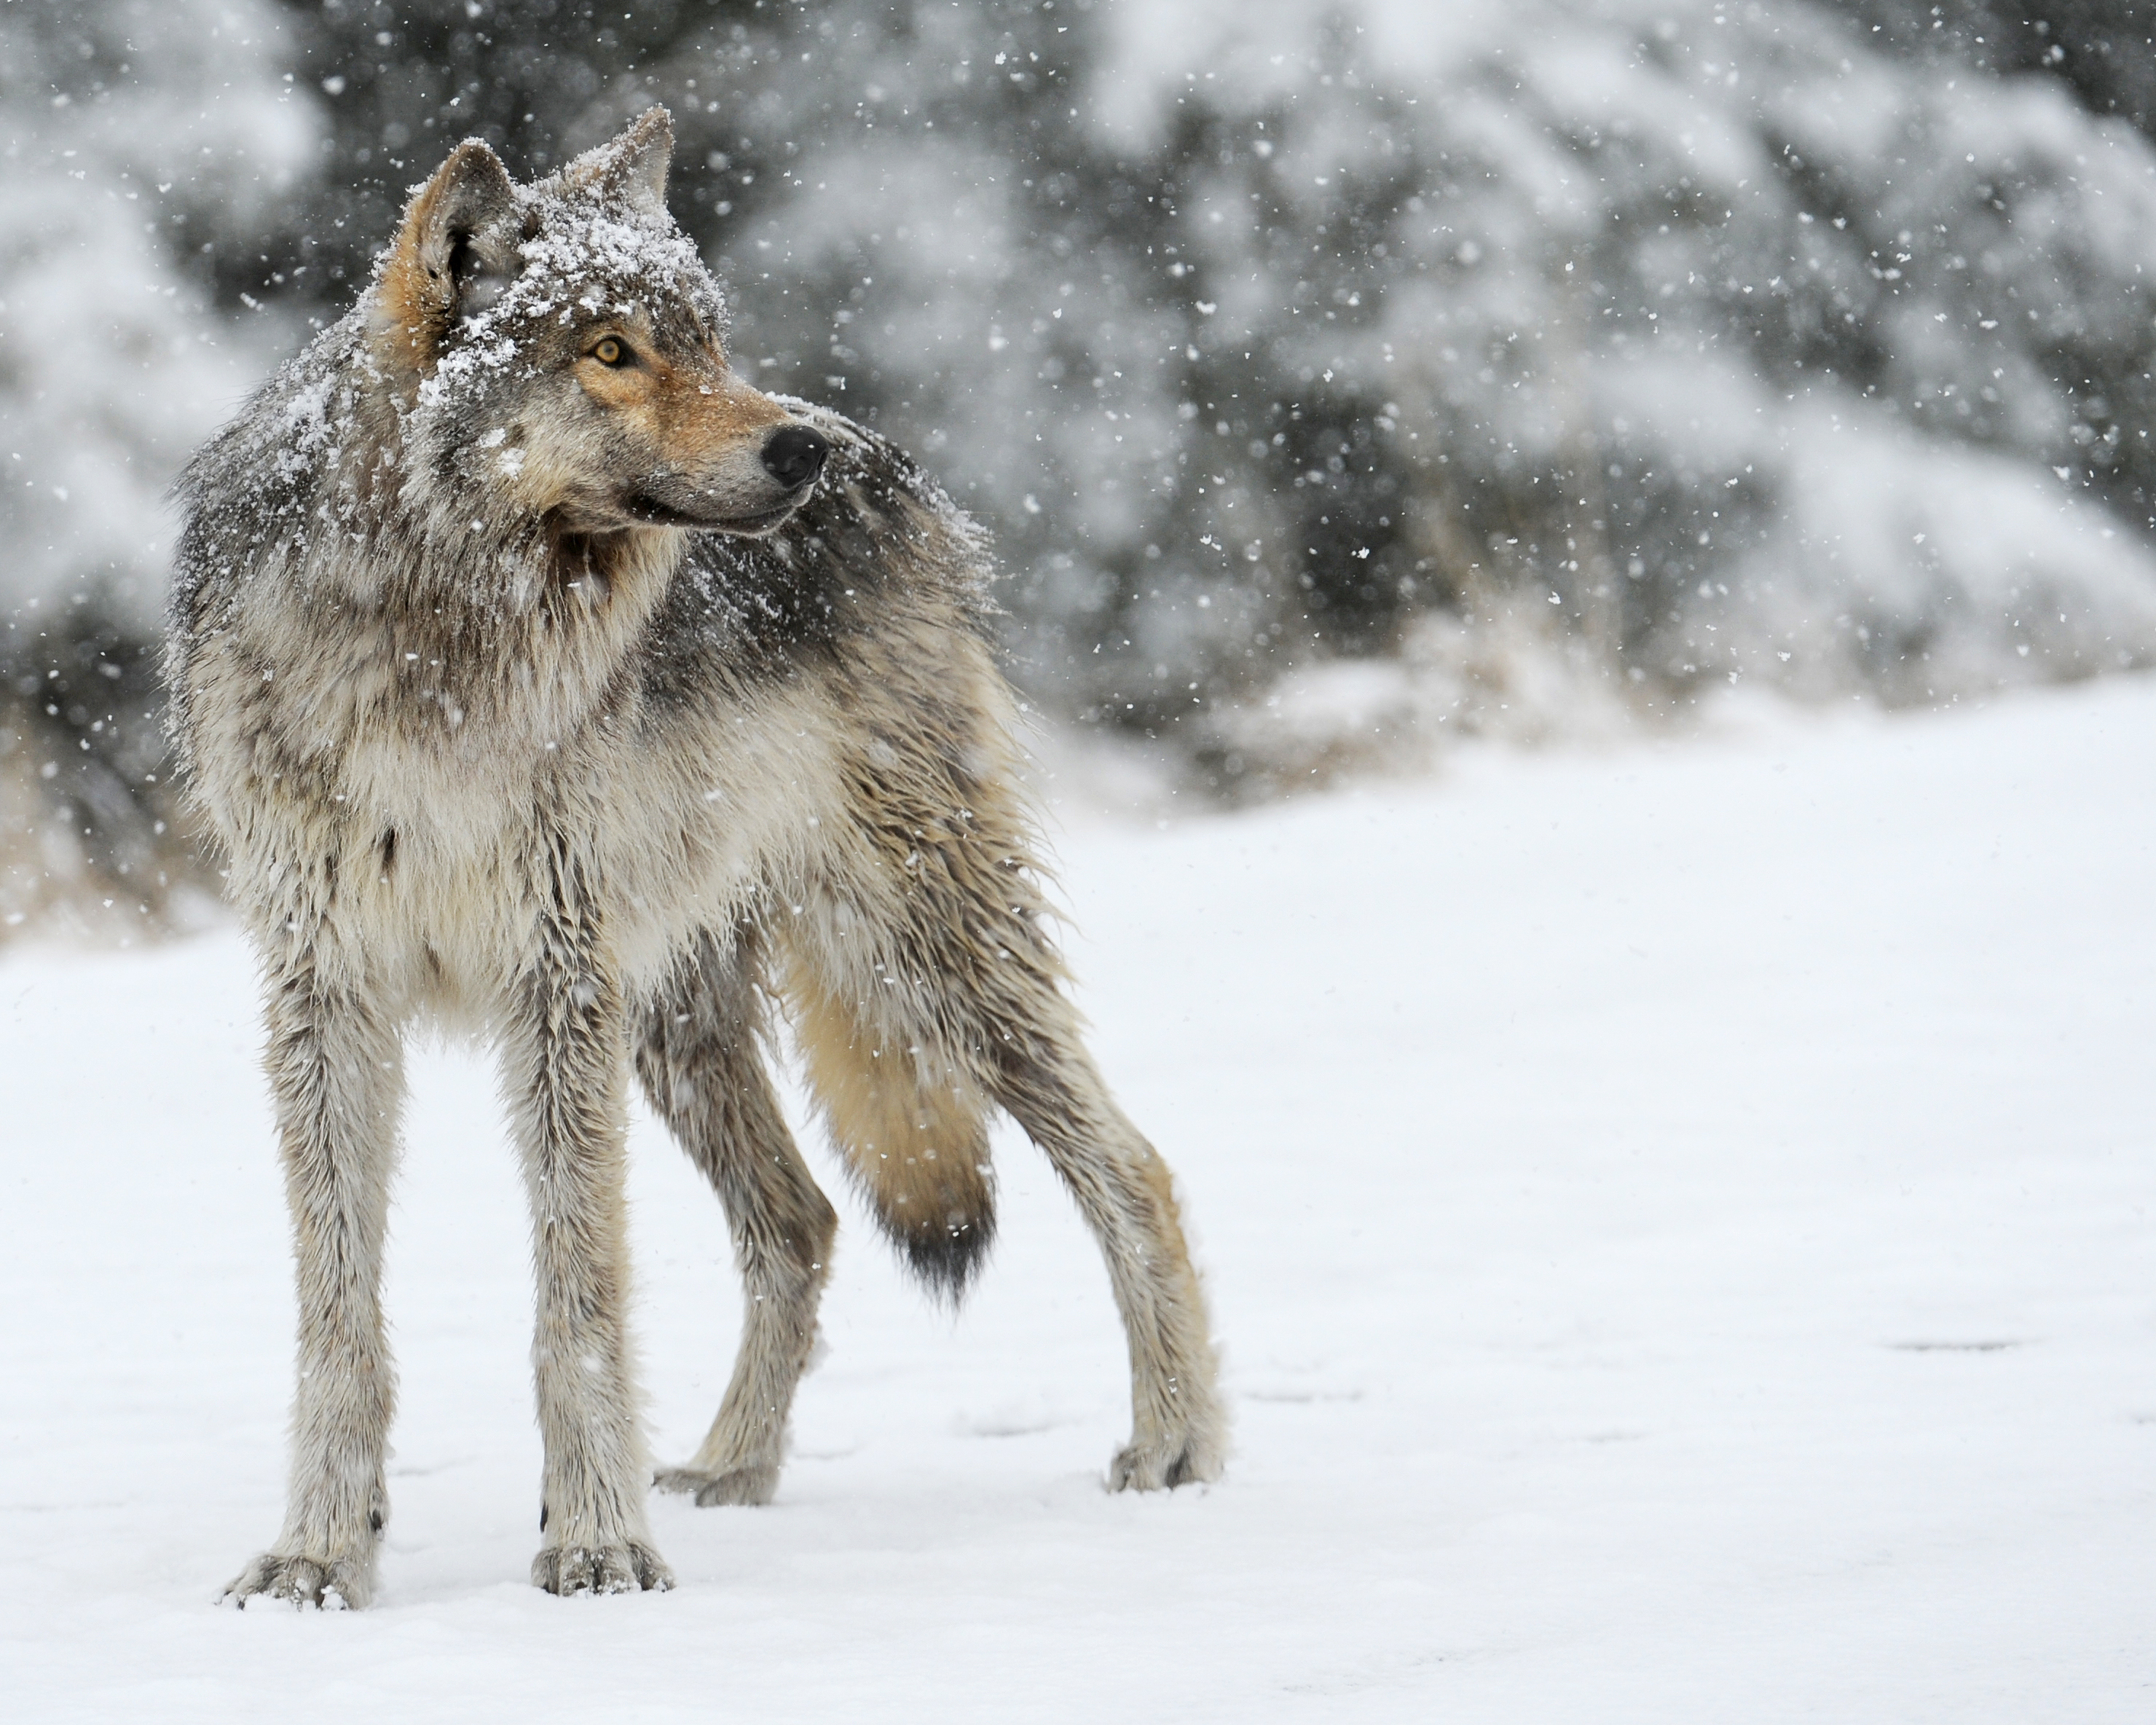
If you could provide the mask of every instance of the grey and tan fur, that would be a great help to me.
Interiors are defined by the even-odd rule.
[[[545,1456],[537,1584],[561,1594],[667,1586],[650,1535],[627,1304],[623,1176],[629,1071],[721,1198],[749,1298],[734,1376],[702,1447],[656,1481],[707,1504],[767,1502],[779,1473],[792,1395],[810,1353],[836,1219],[790,1138],[764,1069],[767,1000],[783,1005],[844,1163],[916,1271],[953,1297],[978,1266],[993,1225],[985,1122],[1006,1110],[1047,1153],[1101,1241],[1128,1337],[1136,1427],[1110,1483],[1147,1489],[1216,1476],[1225,1439],[1206,1317],[1165,1165],[1111,1101],[1077,1034],[1017,779],[1011,700],[988,643],[987,548],[972,525],[889,444],[831,413],[757,394],[728,370],[719,294],[663,204],[671,127],[658,110],[554,177],[518,187],[484,144],[462,145],[413,200],[367,295],[261,393],[190,467],[169,660],[176,739],[263,967],[270,1075],[296,1240],[300,1333],[285,1525],[228,1593],[361,1605],[372,1592],[394,1381],[379,1301],[385,1204],[398,1139],[406,1026],[429,1017],[476,1027],[497,1047],[532,1209],[538,1307],[533,1355]]]

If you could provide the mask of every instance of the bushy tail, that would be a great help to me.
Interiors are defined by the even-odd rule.
[[[874,1029],[823,986],[797,970],[787,989],[811,1089],[857,1188],[867,1198],[884,1230],[931,1292],[956,1304],[986,1256],[994,1233],[993,1193],[983,1101],[956,1070],[937,1070],[921,1048]]]

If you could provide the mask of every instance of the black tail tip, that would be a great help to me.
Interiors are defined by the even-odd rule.
[[[984,1211],[971,1218],[922,1231],[908,1230],[893,1237],[909,1269],[931,1295],[954,1308],[960,1304],[988,1256],[994,1238],[993,1213]]]

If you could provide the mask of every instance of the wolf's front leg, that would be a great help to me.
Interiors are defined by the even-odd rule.
[[[621,991],[581,880],[567,867],[542,918],[535,962],[511,1007],[505,1048],[506,1081],[533,1217],[538,1312],[533,1352],[538,1414],[544,1448],[541,1525],[546,1538],[531,1570],[534,1584],[556,1594],[613,1593],[670,1587],[671,1574],[652,1548],[644,1507],[649,1475],[638,1414],[627,1321],[629,1297],[624,1194],[627,1050]]]
[[[395,1157],[403,1088],[401,1035],[359,993],[325,985],[304,963],[272,972],[266,986],[267,1065],[275,1097],[288,1201],[295,1231],[299,1321],[298,1378],[293,1408],[286,1521],[280,1539],[230,1584],[225,1597],[237,1602],[259,1594],[304,1604],[365,1606],[372,1593],[377,1545],[388,1510],[382,1471],[395,1384],[380,1311],[379,1287],[388,1182]]]

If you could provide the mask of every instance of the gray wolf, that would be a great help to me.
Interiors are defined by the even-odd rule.
[[[881,438],[825,410],[758,393],[729,369],[721,295],[664,205],[671,121],[657,109],[548,179],[520,187],[484,142],[466,141],[416,193],[361,301],[265,388],[187,467],[167,667],[177,752],[261,963],[270,1077],[297,1252],[298,1366],[284,1530],[227,1592],[358,1607],[373,1589],[394,1382],[377,1291],[408,1027],[423,1019],[468,1027],[497,1050],[533,1216],[538,1307],[533,1356],[544,1461],[536,1584],[562,1594],[667,1587],[652,1541],[628,1318],[623,1178],[629,1074],[720,1195],[748,1297],[737,1363],[702,1447],[654,1482],[709,1506],[769,1500],[830,1260],[836,1218],[788,1133],[762,1055],[783,1009],[842,1162],[914,1271],[954,1299],[979,1266],[993,1226],[986,1121],[1005,1110],[1048,1156],[1100,1241],[1128,1337],[1135,1425],[1109,1483],[1146,1490],[1217,1476],[1225,1440],[1212,1342],[1165,1164],[1112,1101],[1078,1036],[1017,771],[1013,701],[991,651],[984,538],[930,481]]]

